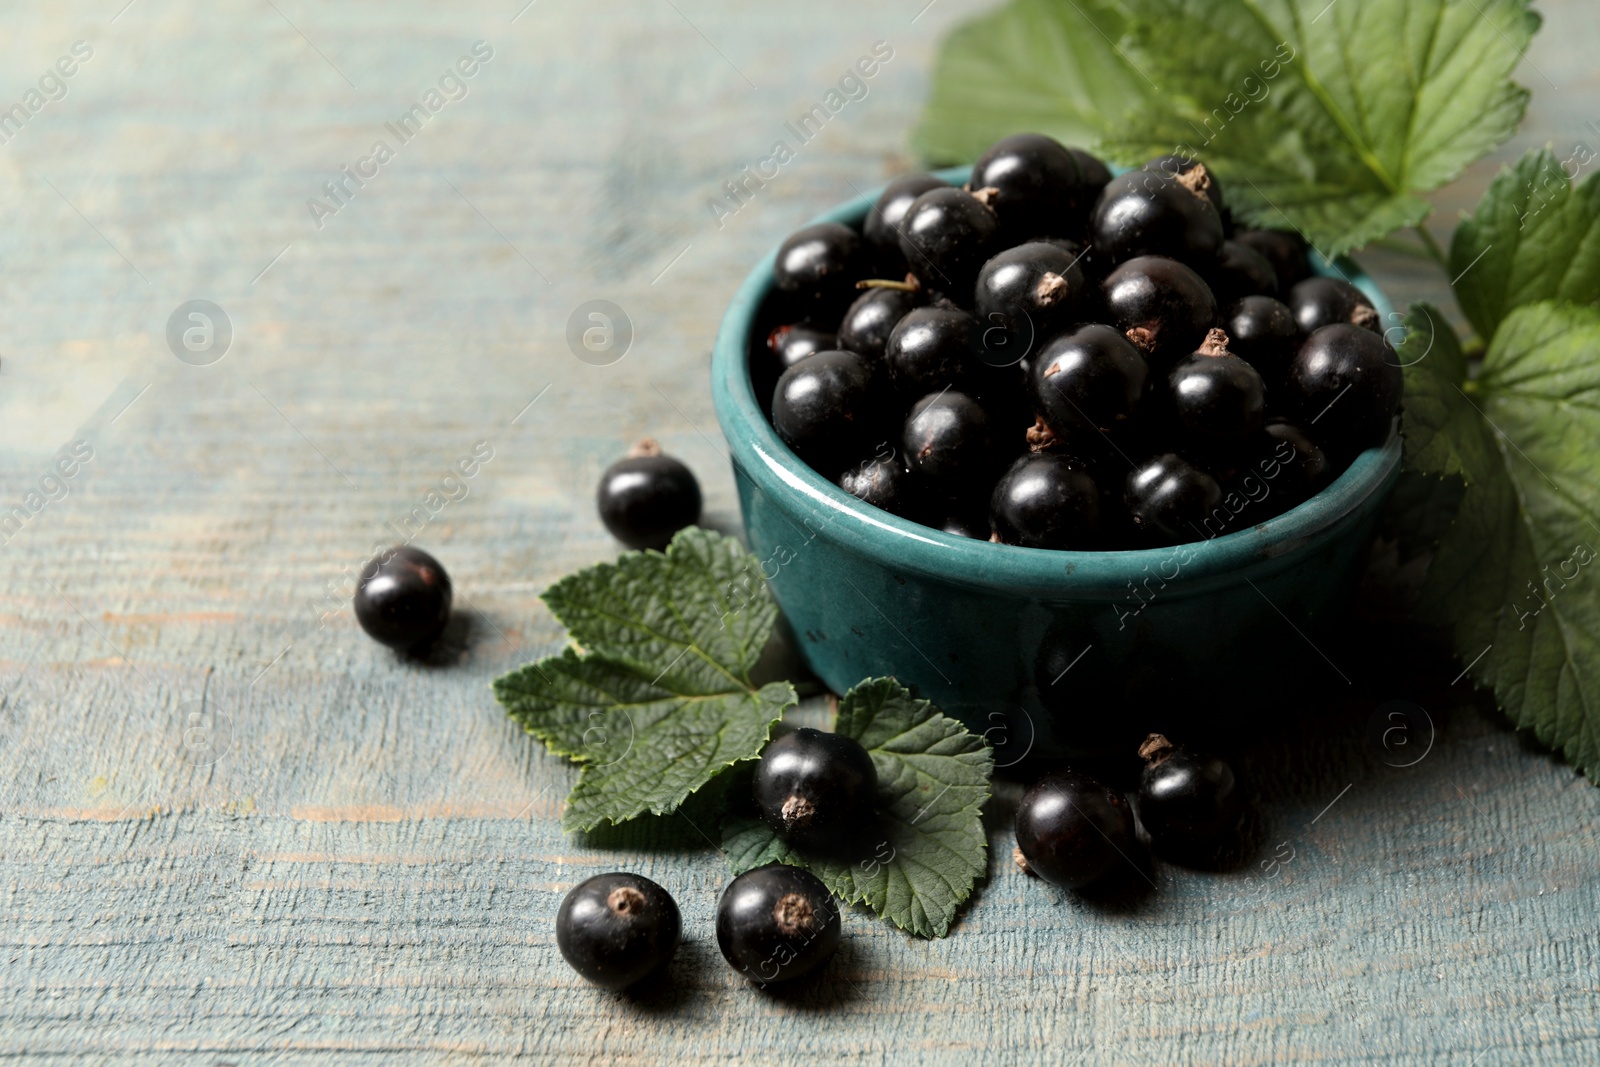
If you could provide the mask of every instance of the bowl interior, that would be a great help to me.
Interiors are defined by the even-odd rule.
[[[930,575],[1041,592],[1043,584],[1082,594],[1088,588],[1118,589],[1130,573],[1170,564],[1173,547],[1094,551],[1044,550],[977,541],[903,519],[859,500],[810,468],[782,442],[769,422],[764,401],[757,395],[750,367],[751,335],[770,290],[775,248],[754,267],[726,312],[713,353],[713,399],[738,474],[802,498],[806,507],[824,512],[834,535],[872,555],[892,559],[899,568]],[[1283,555],[1323,534],[1388,487],[1397,469],[1401,449],[1397,431],[1383,447],[1364,451],[1335,481],[1310,500],[1261,524],[1183,545],[1185,577],[1199,583]],[[1389,301],[1368,275],[1347,258],[1329,262],[1312,252],[1309,263],[1316,273],[1344,278],[1364,291],[1386,323],[1400,321]],[[882,189],[875,189],[810,220],[840,222],[858,229]],[[957,185],[967,178],[967,167],[934,172]]]

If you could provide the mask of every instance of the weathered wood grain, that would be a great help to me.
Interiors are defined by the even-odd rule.
[[[1156,891],[1100,904],[1046,891],[1004,864],[1011,842],[997,813],[992,876],[950,940],[926,944],[854,915],[833,983],[782,998],[744,988],[717,956],[710,924],[725,872],[694,827],[669,822],[599,843],[562,837],[556,815],[573,773],[515,730],[489,697],[488,679],[562,640],[536,595],[552,578],[614,552],[591,510],[597,472],[640,433],[656,435],[701,474],[712,524],[737,524],[733,488],[705,387],[707,355],[723,305],[751,261],[805,217],[907,166],[900,147],[919,106],[937,33],[982,3],[657,4],[339,4],[98,0],[0,13],[0,103],[10,106],[78,39],[95,54],[0,152],[0,195],[11,209],[0,246],[0,516],[27,498],[61,446],[83,439],[94,458],[0,547],[0,1055],[64,1063],[375,1063],[504,1059],[617,1061],[1267,1063],[1591,1063],[1600,1058],[1600,888],[1594,844],[1600,792],[1472,707],[1442,663],[1416,667],[1440,736],[1416,767],[1389,768],[1362,736],[1368,705],[1249,747],[1263,796],[1258,852],[1226,874],[1155,868]],[[629,1000],[588,989],[558,959],[550,924],[562,892],[587,874],[623,866],[659,880],[681,902],[687,938],[667,986]],[[450,568],[463,606],[447,652],[429,665],[401,662],[360,636],[345,605],[347,574],[421,507],[428,523],[417,538]],[[1595,23],[1583,2],[1545,3],[1548,22],[1521,76],[1537,93],[1526,129],[1499,159],[1546,140],[1600,144]],[[720,228],[707,204],[880,39],[896,53],[858,100]],[[480,39],[495,51],[452,102],[319,229],[305,206]],[[563,339],[569,313],[590,298],[624,306],[638,334],[625,359],[600,368],[575,359]],[[163,337],[172,309],[195,297],[220,303],[235,327],[231,351],[211,367],[178,362]],[[427,513],[426,495],[479,440],[495,451],[460,499]],[[1443,290],[1409,260],[1372,254],[1365,261],[1399,300]],[[1444,224],[1493,174],[1487,162],[1440,199]],[[1295,857],[1264,876],[1280,841]]]

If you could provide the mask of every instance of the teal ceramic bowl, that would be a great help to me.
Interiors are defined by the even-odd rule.
[[[731,454],[747,536],[811,670],[839,694],[867,677],[891,675],[991,737],[1048,749],[1072,748],[1114,705],[1136,700],[1190,701],[1200,685],[1248,701],[1286,669],[1323,675],[1330,686],[1345,685],[1337,667],[1321,657],[1314,644],[1320,625],[1342,606],[1385,497],[1399,474],[1400,439],[1363,453],[1336,481],[1306,503],[1266,522],[1202,541],[1168,548],[1097,552],[1040,550],[975,541],[914,523],[861,502],[809,468],[775,435],[752,383],[750,353],[765,349],[752,334],[770,285],[775,249],[751,270],[724,317],[712,357],[712,399]],[[1318,258],[1313,268],[1346,277],[1367,293],[1387,323],[1393,309],[1371,279],[1346,260],[1332,267]],[[814,219],[860,225],[877,195],[875,191]],[[942,174],[959,184],[965,169]]]

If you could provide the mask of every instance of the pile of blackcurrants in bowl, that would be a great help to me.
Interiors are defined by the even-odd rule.
[[[1191,542],[1246,529],[1308,500],[1363,452],[1386,442],[1401,399],[1401,371],[1370,300],[1348,280],[1311,274],[1304,240],[1283,231],[1234,229],[1217,179],[1199,161],[1169,156],[1114,177],[1099,159],[1035,133],[1001,139],[982,156],[961,188],[924,173],[891,182],[859,230],[829,221],[798,230],[779,249],[751,364],[758,396],[771,384],[770,418],[778,435],[811,467],[866,503],[949,533],[1034,548],[1106,550]]]

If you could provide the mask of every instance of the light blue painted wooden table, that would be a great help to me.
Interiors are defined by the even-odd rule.
[[[725,876],[716,852],[670,825],[603,846],[562,837],[556,814],[573,774],[512,727],[489,697],[488,680],[563,638],[535,596],[553,578],[615,552],[591,511],[597,472],[639,434],[652,433],[700,472],[712,524],[737,525],[732,485],[706,392],[707,355],[721,309],[749,263],[807,216],[901,170],[938,34],[983,5],[957,0],[765,6],[691,0],[316,4],[306,0],[100,0],[11,6],[0,17],[0,108],[39,102],[0,139],[0,517],[0,857],[0,1055],[65,1063],[372,1063],[488,1060],[1220,1063],[1393,1062],[1490,1065],[1600,1061],[1598,790],[1509,732],[1449,679],[1454,664],[1418,661],[1413,680],[1439,731],[1426,759],[1398,769],[1362,735],[1372,704],[1306,710],[1322,723],[1251,748],[1263,792],[1261,861],[1224,875],[1157,869],[1158,890],[1118,908],[1051,894],[1008,867],[1009,832],[996,828],[992,875],[950,940],[915,942],[864,916],[850,916],[837,981],[784,1000],[745,988],[715,953],[710,916]],[[554,952],[551,917],[567,886],[616,866],[656,877],[683,905],[687,935],[670,986],[632,1001],[595,993]],[[359,634],[343,601],[350,572],[399,527],[439,555],[455,576],[462,611],[451,654],[428,666],[399,662]],[[1534,143],[1600,143],[1599,31],[1587,0],[1557,0],[1519,77],[1537,91],[1527,125],[1501,160]],[[708,206],[879,40],[894,56],[843,111],[735,215]],[[575,359],[564,338],[573,309],[601,298],[624,308],[636,334],[624,359],[602,367]],[[216,362],[217,338],[182,362],[167,344],[168,318],[196,298],[224,309],[232,339]],[[1444,299],[1441,283],[1395,257],[1365,257],[1395,297]],[[1474,199],[1494,170],[1486,161],[1439,201],[1445,218]],[[433,89],[439,110],[405,139],[389,129]],[[471,480],[444,480],[478,442],[493,455]],[[1295,858],[1263,870],[1281,841]]]

